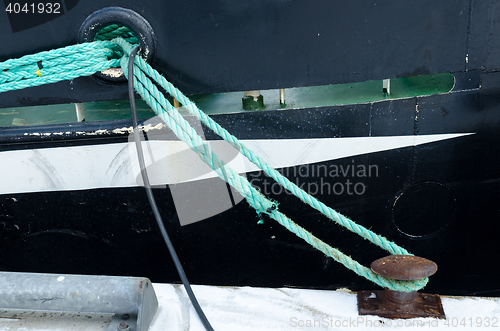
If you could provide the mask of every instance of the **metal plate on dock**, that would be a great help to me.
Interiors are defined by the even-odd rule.
[[[357,291],[357,297],[358,309],[359,315],[373,315],[393,319],[403,319],[425,317],[430,317],[444,319],[446,318],[439,295],[418,293],[414,301],[409,304],[401,305],[397,307],[385,298],[385,291]]]
[[[3,330],[61,330],[84,331],[107,330],[115,314],[105,313],[71,313],[47,311],[13,310],[0,310],[0,324]]]
[[[131,277],[95,276],[0,272],[0,324],[10,330],[67,330],[78,331],[103,330],[144,331],[148,329],[158,307],[158,302],[152,285],[148,278]]]

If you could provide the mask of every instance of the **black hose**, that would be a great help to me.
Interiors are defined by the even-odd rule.
[[[135,46],[132,50],[129,58],[128,67],[128,90],[133,126],[134,139],[138,155],[138,159],[140,166],[142,178],[151,207],[164,240],[167,246],[178,273],[181,279],[190,300],[202,323],[207,331],[214,331],[198,302],[193,292],[171,241],[165,228],[159,211],[153,194],[145,166],[143,151],[138,129],[138,122],[134,94],[133,82],[134,76],[133,74],[134,60],[140,46]]]

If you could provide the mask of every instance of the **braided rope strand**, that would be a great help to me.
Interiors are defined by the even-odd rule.
[[[100,30],[96,35],[94,40],[110,40],[119,37],[121,37],[131,44],[138,44],[139,42],[138,38],[135,35],[128,27],[116,24],[112,24],[105,27]]]
[[[76,58],[72,61],[45,61],[43,64],[43,69],[39,69],[38,65],[32,65],[21,67],[23,68],[0,72],[0,84],[17,81],[44,76],[57,75],[65,76],[69,72],[79,70],[84,68],[102,65],[104,63],[103,67],[106,68],[108,59],[104,56],[103,56],[80,59]],[[40,75],[36,74],[38,70],[42,71]],[[61,64],[54,64],[54,62],[61,62]]]
[[[89,76],[95,74],[96,72],[105,70],[110,68],[119,66],[119,59],[112,59],[92,66],[71,71],[67,72],[63,74],[57,74],[27,79],[20,81],[16,81],[5,83],[0,85],[0,93],[8,91],[21,89],[43,85],[76,78],[84,76]]]
[[[94,41],[96,42],[78,44],[65,47],[48,51],[45,51],[34,54],[26,55],[22,57],[14,59],[10,59],[0,63],[0,70],[13,69],[26,65],[35,64],[40,61],[44,61],[56,58],[63,57],[79,53],[91,51],[108,48],[112,50],[116,50],[116,44],[109,41]]]

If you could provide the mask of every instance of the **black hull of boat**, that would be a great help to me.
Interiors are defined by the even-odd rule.
[[[214,115],[214,119],[241,139],[253,140],[366,137],[394,137],[460,134],[454,138],[281,169],[290,179],[328,205],[366,227],[398,243],[414,254],[431,259],[440,266],[425,291],[444,294],[499,296],[496,272],[490,263],[500,258],[500,249],[495,243],[499,232],[500,162],[498,126],[500,121],[500,93],[487,82],[496,79],[497,73],[483,79],[482,88],[431,96],[343,106]],[[1,244],[0,269],[10,271],[24,271],[145,276],[156,282],[177,282],[178,277],[159,233],[143,188],[129,187],[14,194],[2,194],[0,203]],[[192,283],[217,285],[325,288],[347,287],[353,290],[373,288],[371,284],[317,251],[269,218],[259,225],[257,215],[244,201],[208,219],[184,226],[179,223],[170,187],[154,189],[165,224]],[[295,198],[271,186],[272,181],[260,172],[249,172],[246,176],[251,182],[280,203],[279,208],[299,224],[330,244],[366,265],[387,253],[330,221]],[[52,148],[63,146],[94,146],[127,141],[127,134],[110,133],[112,128],[128,125],[128,121],[73,124],[64,137],[42,134],[59,131],[59,126],[29,127],[5,129],[1,137],[1,151]],[[354,166],[373,166],[371,175],[346,170]],[[188,192],[201,182],[175,184]],[[219,179],[206,179],[213,188],[227,185]],[[92,133],[108,127],[108,134],[86,135],[80,132]],[[206,140],[216,139],[214,134],[205,128]],[[319,172],[328,168],[328,174]],[[341,169],[334,174],[331,169]]]
[[[500,40],[496,36],[500,26],[491,13],[497,12],[499,4],[495,2],[460,0],[442,3],[430,0],[400,3],[389,1],[375,3],[365,0],[356,2],[315,0],[311,2],[254,0],[250,2],[215,0],[208,3],[202,0],[146,1],[123,0],[102,2],[97,0],[56,0],[66,7],[59,15],[0,12],[0,44],[8,46],[0,49],[0,61],[83,42],[79,37],[88,16],[104,8],[117,6],[135,11],[151,26],[156,47],[153,67],[164,75],[186,95],[195,94],[298,87],[357,82],[448,72],[453,74],[474,71],[491,72],[500,69]],[[9,91],[0,97],[0,107],[9,107],[104,100],[127,99],[126,84],[106,84],[91,77],[82,78],[29,89],[29,93],[22,91]]]
[[[297,163],[280,168],[286,176],[327,205],[418,255],[435,261],[440,268],[425,290],[442,294],[499,296],[498,275],[492,264],[500,259],[500,246],[496,245],[500,224],[500,71],[500,22],[492,13],[498,13],[500,2],[459,0],[452,2],[421,1],[417,2],[287,1],[167,1],[89,1],[63,0],[60,15],[26,16],[1,11],[0,20],[0,61],[79,42],[80,29],[89,15],[105,7],[121,6],[138,12],[153,28],[157,50],[152,66],[188,95],[195,94],[302,87],[358,82],[441,73],[452,73],[456,83],[449,93],[349,105],[220,114],[211,116],[241,140],[254,141],[359,138],[366,150],[312,162],[299,162],[305,155],[297,155]],[[70,147],[92,148],[128,142],[128,133],[118,129],[131,126],[131,121],[106,121],[36,126],[5,127],[0,130],[0,270],[146,276],[155,282],[175,282],[179,280],[154,220],[144,190],[136,184],[85,187],[86,176],[77,180],[81,187],[67,187],[43,158],[28,160],[11,158],[11,152],[28,151],[39,158],[39,151]],[[323,255],[270,219],[259,225],[256,213],[243,201],[213,216],[182,227],[171,192],[193,192],[202,181],[214,189],[225,189],[225,183],[212,178],[154,189],[160,210],[190,280],[197,284],[250,286],[369,289],[375,286]],[[387,253],[338,226],[278,188],[260,172],[246,173],[251,182],[280,203],[279,209],[323,240],[366,265]],[[93,77],[81,77],[73,80],[0,94],[0,108],[121,99],[127,98],[126,85],[103,82]],[[31,161],[33,172],[46,176],[30,181],[31,171],[22,174],[28,185],[6,185],[16,172],[15,160],[21,169]],[[373,138],[390,138],[392,146],[370,149]],[[163,128],[156,139],[168,140],[172,135]],[[203,130],[207,140],[219,139],[207,129]],[[120,181],[120,171],[110,174]],[[62,154],[55,157],[62,160],[71,156]]]

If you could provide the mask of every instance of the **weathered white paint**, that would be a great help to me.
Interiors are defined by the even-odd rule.
[[[391,320],[375,316],[358,316],[356,294],[345,290],[335,291],[310,290],[283,288],[279,289],[267,288],[200,286],[194,285],[193,290],[208,319],[216,331],[261,331],[296,330],[382,330],[386,329],[409,330],[490,330],[500,328],[500,298],[452,297],[441,297],[447,320],[441,320],[430,318],[423,318],[403,320]],[[159,309],[148,331],[205,331],[191,304],[182,285],[153,284],[159,303]]]
[[[139,169],[134,143],[129,143],[109,144],[20,150],[0,152],[0,194],[105,188],[142,186],[139,174]],[[266,140],[244,140],[243,143],[275,168],[280,168],[321,162],[388,150],[413,146],[466,136],[474,133],[444,134],[418,136],[363,137],[343,138]],[[146,163],[153,185],[162,185],[200,180],[218,176],[206,165],[182,141],[143,141]],[[244,173],[259,170],[252,164],[224,141],[209,141],[211,148],[237,172]]]

